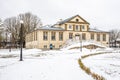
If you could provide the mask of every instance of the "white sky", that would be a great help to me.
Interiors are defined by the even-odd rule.
[[[108,30],[116,28],[116,29],[120,29],[120,0],[0,0],[0,19],[1,17],[3,21],[6,18],[16,16],[21,13],[30,12],[36,15],[40,18],[44,25],[48,24],[52,24],[56,23],[59,19],[65,19],[75,15],[78,14],[82,17],[89,22],[91,27],[95,27],[102,30]]]

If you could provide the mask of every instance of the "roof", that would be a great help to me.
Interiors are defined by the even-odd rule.
[[[99,29],[94,29],[90,28],[89,31],[92,32],[106,32],[109,33],[107,31],[97,30]]]
[[[64,31],[64,29],[59,27],[49,26],[44,26],[42,27],[41,27],[37,30],[57,30]]]
[[[58,24],[64,24],[65,23],[78,16],[79,17],[85,22],[88,24],[90,24],[80,16],[78,15],[74,15],[76,16],[73,16],[64,20],[59,22]]]

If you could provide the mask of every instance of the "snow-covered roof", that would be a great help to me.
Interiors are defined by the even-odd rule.
[[[108,31],[97,30],[99,29],[94,29],[90,28],[89,31],[92,32],[106,32]]]
[[[59,27],[49,26],[42,26],[44,27],[40,27],[39,30],[57,30],[64,31],[64,29]]]

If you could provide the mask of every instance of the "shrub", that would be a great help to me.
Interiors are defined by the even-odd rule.
[[[18,57],[16,55],[1,55],[0,58],[7,58]]]
[[[91,73],[92,77],[97,80],[105,80],[105,78],[101,76],[97,75],[99,74]]]
[[[81,59],[78,59],[78,63],[79,63],[81,69],[85,71],[87,74],[91,75],[94,79],[99,80],[105,80],[105,78],[101,76],[99,76],[99,75],[92,72],[91,72],[90,68],[86,67],[82,62]]]

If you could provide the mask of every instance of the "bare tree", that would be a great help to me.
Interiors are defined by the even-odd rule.
[[[3,47],[4,38],[4,34],[3,36],[4,30],[4,26],[2,20],[0,18],[0,45],[1,47],[1,43]]]
[[[35,15],[32,14],[28,12],[29,13],[21,14],[18,16],[19,20],[23,20],[24,24],[24,28],[26,32],[27,33],[32,31],[36,29],[34,28],[38,28],[38,25],[40,27],[42,23],[40,19],[40,18]]]
[[[40,18],[35,15],[32,14],[28,12],[29,13],[21,14],[20,14],[16,17],[7,18],[4,22],[5,26],[6,26],[6,30],[7,32],[12,34],[12,40],[15,45],[18,40],[19,42],[19,37],[20,29],[21,25],[20,27],[20,20],[23,20],[24,24],[23,33],[23,41],[24,39],[23,43],[24,42],[23,46],[25,46],[25,38],[26,34],[36,29],[37,27],[38,29],[38,25],[40,27],[42,23],[40,19]]]
[[[40,18],[35,15],[31,14],[33,13],[27,12],[29,13],[22,14],[21,13],[18,17],[19,20],[23,20],[24,24],[23,32],[24,36],[23,35],[24,43],[25,45],[25,38],[26,34],[30,32],[35,30],[37,28],[41,27],[42,22],[41,22]]]
[[[116,46],[116,42],[119,37],[120,39],[120,30],[114,29],[110,31],[110,41],[112,44],[112,48],[114,43],[115,48]]]
[[[10,38],[11,36],[10,40],[14,45],[15,47],[17,42],[19,38],[18,34],[19,36],[20,24],[17,18],[16,17],[12,17],[10,18],[5,19],[4,23],[6,30],[7,37],[10,33],[11,34]]]

